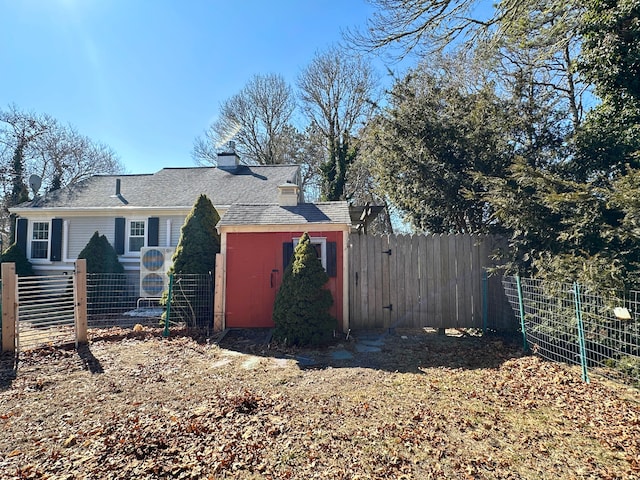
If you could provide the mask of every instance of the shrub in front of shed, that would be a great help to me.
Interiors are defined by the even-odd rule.
[[[276,297],[273,313],[273,319],[275,326],[273,338],[286,344],[297,345],[319,345],[328,343],[336,326],[336,319],[330,315],[329,309],[333,303],[333,298],[331,292],[323,287],[329,279],[315,250],[311,244],[308,234],[304,233],[295,249],[293,257],[283,276],[282,283]]]

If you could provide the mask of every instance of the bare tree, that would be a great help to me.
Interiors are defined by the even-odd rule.
[[[266,165],[288,163],[296,163],[291,157],[291,118],[295,109],[295,97],[291,88],[280,75],[255,75],[239,93],[222,103],[218,119],[207,128],[201,137],[196,138],[192,154],[197,163],[203,165],[216,165],[217,150],[230,140],[235,140],[239,156],[247,163]]]
[[[320,168],[322,173],[322,197],[327,200],[339,200],[345,198],[345,187],[347,171],[355,156],[354,138],[358,128],[372,113],[376,93],[377,79],[370,64],[360,57],[350,57],[335,46],[322,53],[317,54],[311,63],[300,75],[298,81],[303,111],[309,119],[313,129],[320,134],[325,143],[326,157]]]
[[[103,144],[95,142],[80,134],[72,126],[63,126],[55,119],[47,115],[21,111],[14,104],[5,109],[0,109],[0,170],[2,177],[0,184],[0,197],[2,201],[2,209],[0,213],[0,233],[3,237],[3,244],[7,245],[12,236],[8,208],[29,199],[27,182],[31,174],[37,174],[43,178],[42,188],[46,190],[52,190],[72,184],[95,174],[121,173],[124,168],[113,151]]]

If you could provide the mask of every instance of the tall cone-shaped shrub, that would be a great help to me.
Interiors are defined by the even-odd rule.
[[[220,238],[216,226],[221,218],[212,203],[205,194],[201,194],[196,201],[192,209],[186,218],[181,230],[181,235],[168,274],[174,274],[174,286],[172,290],[171,321],[182,321],[191,327],[209,328],[213,320],[213,278],[211,274],[215,272],[216,254],[220,252]],[[163,304],[167,299],[166,292],[163,298]]]
[[[334,302],[330,291],[323,288],[329,278],[323,267],[310,241],[308,234],[304,233],[295,249],[292,261],[284,273],[282,283],[275,300],[273,318],[275,325],[274,338],[287,344],[304,345],[318,345],[326,343],[330,340],[336,325],[336,319],[329,314],[329,309]]]
[[[168,273],[185,274],[207,274],[215,271],[216,254],[220,252],[220,237],[217,231],[216,226],[220,219],[218,212],[206,195],[200,194],[181,229],[181,234],[178,245],[172,259],[173,263]]]

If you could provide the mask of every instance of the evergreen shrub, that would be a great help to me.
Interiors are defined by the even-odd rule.
[[[295,249],[292,261],[285,271],[280,289],[277,294],[274,306],[273,319],[275,324],[274,339],[289,344],[302,346],[307,345],[320,345],[328,343],[336,326],[336,319],[330,315],[329,310],[333,303],[333,298],[331,292],[323,287],[329,279],[310,241],[308,234],[304,233]]]
[[[96,231],[79,254],[77,258],[86,260],[86,269],[88,274],[94,274],[88,283],[87,293],[88,313],[95,314],[106,307],[113,308],[124,307],[128,298],[126,278],[124,274],[124,268],[118,259],[118,255],[106,237]]]
[[[0,256],[0,263],[15,263],[16,273],[19,276],[29,276],[34,275],[32,265],[27,258],[23,250],[14,243],[7,248]],[[1,276],[1,270],[0,272],[0,278]]]
[[[220,251],[220,235],[215,227],[221,218],[207,195],[201,194],[188,214],[182,227],[179,241],[172,259],[172,265],[169,270],[168,274],[174,274],[174,286],[172,291],[171,320],[177,317],[188,325],[203,328],[208,328],[212,322],[213,314],[213,302],[212,275],[215,271],[216,256]],[[193,275],[208,276],[188,279],[187,275]],[[166,304],[168,294],[164,294],[162,303]]]

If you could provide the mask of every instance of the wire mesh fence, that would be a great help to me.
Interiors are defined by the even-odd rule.
[[[190,327],[196,327],[209,330],[212,326],[213,310],[213,279],[211,275],[174,275],[172,281],[167,282],[168,287],[154,297],[141,296],[139,276],[137,272],[130,274],[87,274],[87,300],[88,326],[92,328],[113,326],[130,327],[136,324],[159,326],[168,318],[171,325],[181,324]]]
[[[548,360],[581,365],[583,378],[588,382],[589,374],[597,374],[613,380],[640,387],[640,291],[608,292],[596,291],[577,284],[557,283],[509,276],[502,279],[505,293],[516,315],[520,320],[524,347]]]

